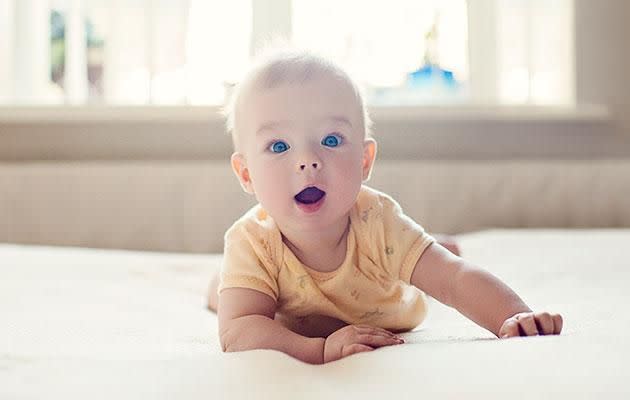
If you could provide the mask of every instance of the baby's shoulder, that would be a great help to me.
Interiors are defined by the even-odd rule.
[[[385,193],[369,187],[363,186],[357,200],[353,218],[352,219],[355,226],[355,230],[362,232],[362,236],[367,238],[371,241],[370,245],[383,239],[383,237],[388,236],[394,240],[396,235],[407,232],[420,232],[422,229],[420,225],[404,213],[399,203],[391,196]]]
[[[272,235],[279,229],[271,216],[265,211],[259,203],[249,209],[228,228],[225,234],[226,239],[241,235],[266,236]]]
[[[224,240],[226,248],[235,243],[244,241],[248,242],[254,247],[262,246],[271,253],[277,252],[278,243],[281,242],[281,234],[273,218],[264,210],[259,203],[251,208],[246,212],[228,228],[224,236]]]
[[[372,222],[382,220],[384,215],[396,210],[400,207],[396,201],[389,195],[376,189],[363,185],[360,191],[355,204],[355,211],[361,221],[364,223]]]

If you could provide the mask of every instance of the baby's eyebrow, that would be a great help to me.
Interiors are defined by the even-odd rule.
[[[330,116],[324,119],[330,120],[334,122],[342,123],[347,125],[351,128],[352,128],[352,124],[349,119],[343,116]]]
[[[269,122],[263,123],[258,129],[257,128],[256,135],[260,135],[262,132],[266,131],[270,131],[277,130],[279,127],[287,124],[287,122],[279,121],[271,121]]]
[[[257,129],[256,134],[257,136],[266,131],[272,131],[277,130],[281,127],[291,124],[289,121],[270,121],[264,123]],[[322,121],[330,121],[344,124],[352,128],[353,126],[349,119],[343,116],[333,115],[334,116],[329,116],[321,118]]]

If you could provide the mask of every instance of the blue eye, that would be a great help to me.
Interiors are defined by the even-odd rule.
[[[289,145],[282,141],[274,141],[269,147],[272,152],[276,153],[280,153],[284,152],[289,149]]]
[[[322,140],[321,144],[325,146],[332,147],[336,147],[340,145],[342,141],[342,139],[339,135],[335,134],[329,134]]]

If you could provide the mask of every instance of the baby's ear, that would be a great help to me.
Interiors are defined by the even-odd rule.
[[[364,182],[370,179],[371,172],[374,163],[377,151],[377,142],[373,138],[369,138],[364,141],[363,148],[363,159],[362,163],[363,179]]]
[[[254,194],[253,187],[248,168],[247,167],[246,160],[243,154],[238,152],[234,152],[231,157],[231,164],[233,171],[238,179],[241,186],[246,193],[250,194]]]

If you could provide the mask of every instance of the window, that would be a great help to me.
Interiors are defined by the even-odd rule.
[[[259,46],[267,40],[278,36],[291,39],[295,44],[327,54],[346,67],[365,88],[370,105],[464,104],[537,104],[574,105],[573,0],[391,0],[387,2],[363,0],[222,0],[0,0],[0,104],[221,104]]]
[[[292,26],[293,40],[296,44],[325,53],[342,63],[366,88],[368,103],[386,105],[464,101],[467,97],[467,86],[469,79],[467,44],[467,9],[465,0],[398,0],[394,2],[350,0],[343,1],[327,0],[312,1],[304,0],[293,0]]]

